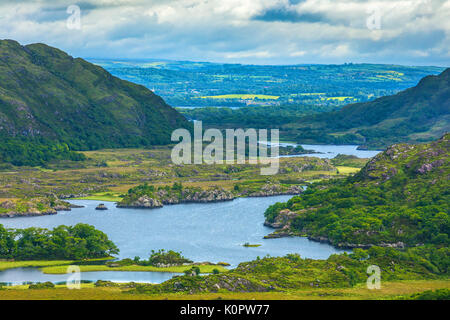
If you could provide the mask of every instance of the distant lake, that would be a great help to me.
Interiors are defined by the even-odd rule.
[[[338,154],[351,155],[357,156],[359,158],[372,158],[382,151],[376,150],[358,150],[358,145],[317,145],[299,144],[306,150],[313,150],[320,153],[309,154],[295,155],[284,155],[279,157],[311,157],[326,158],[331,159],[337,156]],[[294,146],[292,147],[298,146],[298,144],[292,143],[279,143],[280,147]]]

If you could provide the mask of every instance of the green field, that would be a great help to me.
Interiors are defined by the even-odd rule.
[[[0,291],[0,297],[4,300],[20,300],[24,299],[29,300],[162,300],[160,299],[181,300],[185,299],[192,300],[220,299],[229,300],[248,300],[252,299],[263,300],[370,300],[399,299],[406,298],[415,293],[444,288],[450,288],[450,281],[446,280],[419,280],[415,281],[407,281],[383,282],[380,289],[376,290],[368,290],[365,285],[359,285],[352,288],[334,289],[318,289],[288,290],[284,292],[220,292],[216,293],[182,294],[178,293],[158,294],[129,294],[125,293],[127,290],[124,285],[116,287],[95,287],[93,283],[81,284],[81,289],[77,290],[68,290],[65,285],[58,285],[53,289],[28,290],[28,285],[9,287]]]
[[[227,94],[225,95],[205,96],[200,97],[203,99],[233,99],[252,100],[256,99],[265,100],[275,100],[279,98],[279,96],[272,95],[256,94]]]
[[[67,265],[75,264],[78,261],[72,260],[42,260],[44,261],[36,260],[32,260],[28,261],[0,261],[0,271],[14,268],[37,267],[50,267],[59,266],[67,270]],[[111,258],[101,258],[99,259],[91,259],[84,261],[92,261],[90,262],[99,261],[103,261],[113,259]],[[65,273],[67,272],[62,272]]]
[[[106,265],[80,265],[80,272],[105,271],[133,271],[156,272],[165,272],[182,273],[192,267],[191,265],[182,266],[164,267],[145,266],[137,265],[133,265],[114,267],[110,267]],[[63,265],[59,265],[57,266],[51,266],[42,268],[43,273],[48,274],[66,274],[67,267]],[[197,265],[200,269],[200,273],[212,273],[214,269],[216,269],[221,272],[226,272],[229,270],[222,266],[216,265]]]

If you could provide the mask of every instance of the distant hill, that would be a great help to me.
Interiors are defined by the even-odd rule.
[[[288,125],[289,135],[294,136],[300,142],[306,143],[311,142],[344,144],[349,143],[361,144],[371,147],[383,148],[392,143],[405,142],[415,143],[428,141],[438,138],[445,132],[450,131],[450,67],[440,74],[425,77],[414,87],[405,90],[391,96],[382,97],[370,102],[360,103],[347,105],[338,111],[313,115],[301,119],[294,124]]]
[[[41,44],[34,44],[23,46],[13,40],[0,40],[0,136],[3,140],[46,143],[50,141],[65,145],[74,150],[85,150],[102,148],[135,147],[170,143],[170,133],[178,127],[190,128],[190,123],[174,109],[165,103],[163,99],[144,87],[115,77],[103,69],[80,58],[74,58],[60,50]]]

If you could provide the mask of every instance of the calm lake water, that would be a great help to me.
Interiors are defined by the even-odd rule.
[[[226,202],[202,204],[190,204],[170,205],[156,209],[117,209],[114,203],[102,201],[109,209],[105,211],[94,210],[101,201],[84,200],[71,200],[72,203],[85,206],[68,212],[64,211],[52,216],[0,219],[0,223],[11,228],[22,228],[35,227],[52,228],[59,225],[74,225],[78,223],[87,223],[106,233],[109,237],[120,249],[119,258],[133,258],[137,256],[148,258],[150,251],[164,248],[180,251],[187,257],[194,261],[227,262],[234,266],[241,262],[253,260],[258,256],[262,257],[266,255],[281,256],[291,253],[299,253],[303,258],[324,259],[335,253],[341,253],[345,250],[338,250],[329,245],[311,241],[306,238],[298,237],[274,239],[262,239],[274,229],[263,226],[264,212],[268,206],[274,203],[287,201],[291,196],[275,196],[277,197],[241,198]],[[82,280],[109,280],[119,282],[144,282],[159,283],[171,278],[173,273],[102,271],[104,272],[82,272]],[[53,281],[52,282],[66,281],[67,275],[46,275],[35,268],[18,268],[0,272],[0,282],[13,283]],[[245,242],[262,245],[259,247],[242,247]]]
[[[74,225],[81,222],[89,224],[106,233],[109,237],[120,249],[119,258],[134,258],[136,255],[146,259],[152,249],[169,249],[180,251],[187,257],[194,261],[227,262],[234,266],[243,261],[250,261],[258,256],[262,257],[268,254],[272,256],[280,256],[290,253],[298,253],[304,257],[319,259],[326,259],[330,254],[341,252],[326,244],[310,241],[305,238],[298,237],[275,239],[262,239],[274,229],[263,226],[264,218],[263,214],[267,207],[276,202],[287,201],[291,196],[277,196],[275,197],[249,198],[239,198],[232,201],[203,204],[188,204],[170,205],[156,209],[130,209],[116,208],[114,203],[106,203],[109,210],[104,211],[94,210],[101,201],[83,200],[74,200],[70,202],[86,207],[66,212],[60,212],[56,215],[50,216],[0,219],[0,223],[12,228],[20,228],[35,227],[52,228],[59,225]],[[248,248],[241,245],[247,242],[254,244],[261,244],[261,246]]]
[[[274,229],[263,226],[265,209],[273,203],[286,201],[292,196],[278,196],[276,197],[250,198],[241,198],[226,202],[203,204],[184,204],[168,206],[156,209],[117,209],[114,203],[106,203],[109,210],[105,211],[94,210],[101,201],[75,200],[70,202],[86,207],[66,212],[60,212],[56,215],[50,216],[4,219],[0,219],[0,224],[13,228],[41,227],[50,228],[60,225],[74,225],[78,223],[87,223],[106,233],[109,237],[120,249],[119,258],[148,257],[151,250],[168,249],[179,251],[194,261],[227,262],[234,266],[244,261],[249,261],[266,255],[281,256],[291,253],[298,253],[303,257],[317,259],[327,259],[331,254],[345,252],[326,244],[317,243],[301,237],[274,239],[262,239]],[[101,272],[82,272],[82,280],[109,280],[119,282],[141,282],[160,283],[171,278],[174,273],[103,271]],[[35,268],[18,268],[0,272],[0,282],[17,284],[25,282],[63,281],[67,280],[67,275],[46,275]],[[300,156],[332,158],[339,154],[354,155],[360,158],[371,158],[381,151],[357,150],[357,145],[302,145],[304,149],[313,150],[321,153]],[[262,245],[259,247],[242,247],[245,242]],[[297,146],[291,143],[280,143],[281,146]]]
[[[102,271],[98,272],[81,272],[81,281],[88,281],[107,280],[115,282],[126,282],[149,283],[160,283],[165,281],[171,279],[174,273],[158,272],[143,272],[109,271]],[[64,274],[44,274],[37,268],[13,268],[15,269],[10,269],[0,272],[0,283],[5,283],[8,285],[18,285],[30,282],[36,283],[39,282],[45,282],[49,281],[54,283],[65,282],[68,280],[68,275]]]
[[[320,153],[297,155],[293,155],[279,156],[282,157],[311,157],[326,158],[331,159],[337,156],[338,154],[351,155],[357,156],[359,158],[372,158],[382,151],[376,150],[358,150],[358,145],[314,145],[300,144],[306,150],[313,150]],[[298,146],[298,144],[292,143],[279,143],[279,146],[285,147],[288,146]]]

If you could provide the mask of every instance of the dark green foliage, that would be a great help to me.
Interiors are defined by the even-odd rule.
[[[74,226],[66,226],[62,225],[51,230],[39,228],[15,229],[5,229],[0,223],[0,259],[33,260],[81,259],[109,257],[112,254],[118,254],[118,249],[113,242],[108,239],[107,235],[100,231],[89,225],[80,223]]]
[[[42,283],[31,284],[28,289],[51,289],[55,288],[55,285],[51,282],[47,282],[49,281]]]
[[[125,266],[135,265],[148,266],[174,265],[181,265],[185,263],[192,263],[192,261],[182,256],[180,252],[176,252],[172,250],[167,251],[164,249],[157,250],[159,251],[152,250],[150,256],[148,260],[141,260],[140,257],[135,257],[133,260],[128,258],[117,261],[108,262],[107,265],[112,266],[110,267]]]
[[[277,204],[268,208],[265,214],[267,221],[272,222],[280,211],[286,208],[298,214],[291,222],[291,229],[299,233],[314,237],[326,237],[333,245],[344,246],[352,246],[402,242],[405,246],[429,243],[441,246],[449,246],[450,220],[450,184],[447,178],[450,172],[450,133],[436,142],[420,145],[395,145],[373,159],[357,174],[344,180],[335,180],[325,181],[311,185],[301,196],[294,197],[285,204]]]
[[[367,268],[372,265],[376,265],[380,267],[382,281],[426,279],[444,279],[448,277],[449,258],[450,248],[438,248],[431,246],[417,248],[411,248],[403,251],[391,248],[373,247],[368,250],[360,250],[360,255],[336,254],[331,256],[326,260],[303,259],[297,254],[290,254],[283,257],[269,257],[239,264],[237,268],[225,273],[216,274],[200,277],[192,277],[190,271],[187,276],[174,278],[158,285],[139,285],[129,293],[209,292],[216,292],[221,289],[231,291],[244,292],[267,291],[286,291],[291,289],[314,288],[343,288],[366,282],[368,278]]]
[[[204,122],[205,126],[219,128],[227,127],[231,128],[235,127],[240,128],[277,128],[281,125],[298,121],[306,115],[329,111],[337,110],[336,106],[289,105],[285,106],[277,106],[243,107],[238,109],[228,108],[221,108],[213,107],[186,109],[177,109],[189,119],[200,120]]]
[[[152,250],[151,253],[150,257],[148,261],[148,264],[153,266],[164,265],[180,265],[184,263],[192,263],[192,261],[182,256],[180,252],[176,252],[172,250],[165,251],[164,249],[161,249],[157,251]]]
[[[195,266],[191,267],[191,269],[185,270],[184,273],[186,276],[199,276],[200,274],[200,268],[198,266]],[[215,269],[213,269],[217,271],[219,270]],[[218,273],[213,273],[216,274]]]
[[[265,217],[268,222],[273,222],[275,218],[281,210],[282,210],[287,208],[287,204],[285,203],[278,202],[268,207],[265,212]]]
[[[24,155],[16,162],[28,164],[46,160],[45,146],[52,148],[70,148],[70,150],[92,150],[102,148],[135,147],[170,143],[171,132],[177,127],[190,128],[191,124],[182,116],[159,97],[144,87],[114,77],[103,69],[79,58],[75,59],[60,50],[41,44],[23,46],[12,40],[0,40],[0,137],[17,139],[5,150],[10,152],[14,146]],[[39,156],[31,154],[29,159],[25,158],[31,147],[14,142],[24,140],[35,142],[43,139],[53,141],[54,145],[37,145],[45,155]],[[67,154],[64,159],[71,159]],[[1,151],[0,157],[5,157]],[[58,159],[58,156],[49,158]]]
[[[49,141],[43,141],[19,139],[14,139],[3,137],[0,144],[0,162],[10,163],[17,166],[21,166],[25,165],[30,166],[45,166],[49,161],[56,160],[62,160],[81,161],[86,159],[84,154],[75,152],[70,150],[67,144]]]
[[[155,187],[152,185],[149,186],[147,183],[142,184],[144,185],[139,185],[128,190],[128,196],[133,196],[133,198],[142,196],[143,195],[149,195],[149,196],[153,195],[155,191]]]
[[[428,290],[423,292],[414,294],[407,298],[405,299],[412,300],[450,300],[450,289],[444,288],[442,289],[432,290]]]

